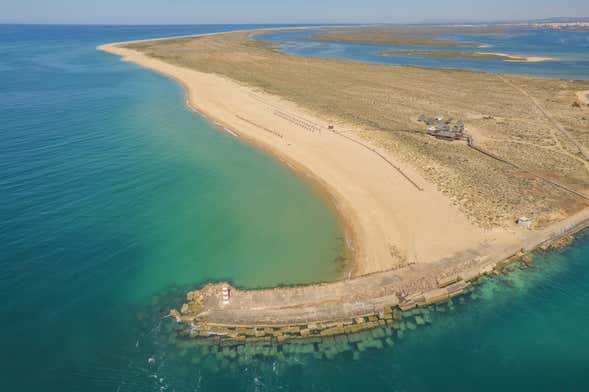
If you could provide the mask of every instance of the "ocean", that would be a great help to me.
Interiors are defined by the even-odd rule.
[[[537,254],[530,269],[515,265],[507,275],[489,278],[461,297],[449,303],[406,314],[398,328],[370,331],[353,342],[331,340],[296,346],[231,349],[178,339],[175,322],[165,315],[181,303],[186,291],[210,280],[227,280],[238,286],[251,288],[335,279],[341,274],[342,234],[333,211],[310,183],[266,154],[226,133],[187,108],[182,88],[175,81],[95,49],[98,44],[116,41],[241,29],[256,26],[30,26],[0,25],[0,244],[0,348],[0,391],[340,391],[364,389],[402,391],[588,390],[589,325],[589,237],[582,235],[567,249]]]

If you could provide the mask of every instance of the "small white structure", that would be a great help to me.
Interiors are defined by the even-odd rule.
[[[222,301],[223,305],[227,305],[229,302],[230,296],[229,289],[227,286],[223,286],[222,289]]]
[[[516,224],[527,229],[530,229],[532,225],[533,220],[531,218],[525,217],[521,217],[516,220]]]

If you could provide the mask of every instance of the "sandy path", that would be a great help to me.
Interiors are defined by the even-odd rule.
[[[498,73],[497,77],[505,83],[529,99],[534,106],[552,123],[555,129],[559,132],[575,146],[584,158],[584,164],[587,170],[589,170],[589,151],[580,143],[555,119],[553,115],[540,104],[537,99],[532,96],[524,89],[510,81]],[[556,143],[560,145],[561,150],[565,151],[559,141],[555,138]]]
[[[354,258],[354,276],[396,268],[409,264],[424,264],[463,254],[470,249],[480,248],[492,243],[494,247],[512,247],[526,235],[521,229],[486,231],[472,225],[460,211],[452,205],[449,199],[421,177],[415,170],[386,152],[374,147],[369,148],[328,129],[326,121],[281,98],[266,94],[217,75],[204,73],[172,65],[111,43],[99,49],[120,55],[125,59],[173,77],[185,86],[190,106],[245,139],[255,143],[316,181],[329,194],[345,224],[347,239]],[[350,129],[349,125],[342,125],[335,130]]]

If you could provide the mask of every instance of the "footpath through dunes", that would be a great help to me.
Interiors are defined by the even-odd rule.
[[[219,335],[239,338],[270,335],[286,340],[285,327],[297,335],[347,332],[389,321],[393,306],[405,308],[442,300],[458,294],[473,280],[509,258],[584,227],[589,213],[585,199],[536,179],[469,148],[465,142],[445,142],[411,131],[418,114],[443,111],[471,121],[477,137],[484,137],[484,147],[500,157],[506,150],[500,147],[520,143],[523,137],[533,154],[518,154],[517,165],[531,171],[538,169],[535,152],[542,151],[544,161],[561,165],[541,172],[547,179],[556,176],[566,185],[583,192],[588,179],[583,159],[544,117],[528,116],[530,101],[493,75],[468,72],[384,66],[283,55],[249,38],[249,33],[231,33],[188,38],[107,45],[100,48],[177,79],[185,86],[189,105],[231,133],[253,142],[307,177],[330,199],[344,225],[349,259],[344,280],[306,286],[256,290],[239,290],[227,284],[211,284],[188,294],[188,303],[171,314],[186,323],[189,335]],[[550,90],[562,86],[562,102],[576,95],[570,82],[547,82]],[[563,124],[583,124],[581,119],[563,119],[564,105],[559,101],[549,106]],[[532,231],[515,225],[514,220],[531,212],[536,224]],[[532,92],[544,94],[544,80],[519,78]],[[586,135],[577,127],[570,135],[583,144]],[[440,95],[435,82],[449,89],[459,84],[460,88]],[[485,105],[480,104],[481,91],[491,92]],[[511,129],[525,124],[524,132]]]

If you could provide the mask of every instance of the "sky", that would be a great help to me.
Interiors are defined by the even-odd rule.
[[[405,23],[442,20],[467,21],[525,20],[552,17],[589,17],[589,0],[490,0],[486,1],[466,0],[449,0],[445,1],[427,0],[272,0],[61,0],[0,0],[0,23],[63,23],[86,24],[167,24],[244,23]]]

